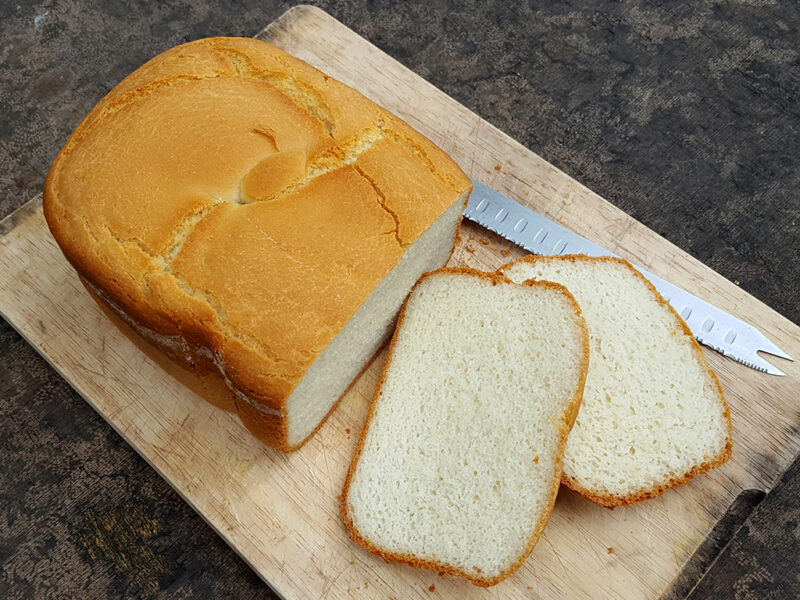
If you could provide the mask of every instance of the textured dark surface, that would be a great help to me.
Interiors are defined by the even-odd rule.
[[[709,598],[727,598],[739,600],[773,600],[800,597],[800,519],[798,500],[800,496],[800,461],[795,461],[780,481],[761,503],[721,553],[711,569],[699,582],[689,595],[687,600],[703,600]]]
[[[705,539],[691,556],[667,592],[663,594],[660,600],[682,600],[697,587],[698,582],[709,572],[722,551],[727,547],[741,529],[753,511],[765,497],[765,491],[749,489],[743,491],[738,495],[725,514],[715,525]]]
[[[0,454],[0,597],[5,600],[50,598],[183,597],[192,595],[224,599],[233,585],[238,598],[272,598],[260,580],[137,454],[3,321],[0,327],[3,373],[0,383]]]
[[[796,3],[726,2],[707,3],[585,2],[508,3],[498,2],[353,2],[317,2],[328,12],[525,145],[796,322],[800,322],[800,224],[800,8]],[[203,597],[270,598],[270,592],[179,497],[3,322],[0,338],[0,598]],[[39,193],[50,162],[83,115],[121,78],[149,58],[174,44],[209,35],[254,35],[292,4],[264,1],[90,2],[86,0],[28,3],[0,0],[0,217]],[[800,597],[798,463],[779,492],[769,496],[721,555],[696,590],[728,597]]]

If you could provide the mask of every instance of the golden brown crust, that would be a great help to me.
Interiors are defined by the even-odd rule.
[[[562,285],[551,282],[525,282],[526,286],[546,287],[557,290],[567,298],[574,310],[582,332],[582,356],[578,386],[562,417],[556,463],[548,501],[524,551],[507,570],[493,578],[480,578],[450,565],[418,558],[412,555],[394,552],[380,548],[359,533],[348,513],[347,498],[350,484],[361,455],[369,428],[386,375],[391,363],[398,333],[401,329],[409,299],[420,284],[428,277],[440,274],[464,274],[491,281],[493,285],[502,284],[517,285],[498,273],[488,273],[464,267],[448,267],[424,274],[417,282],[405,300],[388,351],[386,360],[372,399],[354,454],[347,472],[340,500],[340,513],[346,528],[355,542],[370,552],[379,556],[385,560],[401,562],[415,567],[433,570],[445,575],[465,578],[477,586],[490,587],[507,578],[519,568],[534,548],[552,511],[559,487],[567,438],[577,416],[581,401],[589,363],[589,340],[588,331],[579,306],[572,294]]]
[[[159,335],[178,337],[191,346],[208,349],[233,389],[265,408],[285,415],[285,401],[317,357],[400,258],[403,251],[472,185],[455,163],[419,133],[350,88],[266,43],[244,38],[208,38],[179,46],[159,55],[120,82],[81,122],[53,163],[45,183],[44,212],[53,235],[78,273],[136,324]],[[406,180],[389,177],[395,152],[408,174]],[[285,426],[273,445],[285,448]],[[272,419],[261,429],[274,431]]]
[[[729,460],[732,452],[732,426],[729,407],[717,375],[710,367],[702,350],[688,326],[673,307],[667,302],[650,281],[646,278],[627,260],[616,257],[589,257],[585,255],[569,255],[551,256],[529,255],[500,267],[497,272],[501,274],[516,262],[526,262],[530,263],[565,260],[571,262],[587,261],[608,262],[621,265],[630,270],[654,295],[658,303],[665,307],[675,318],[676,328],[686,336],[699,363],[706,373],[717,392],[723,407],[723,414],[726,421],[728,434],[725,448],[717,455],[695,466],[682,476],[671,478],[664,483],[623,496],[608,494],[599,494],[580,485],[575,479],[563,474],[562,483],[582,496],[598,504],[611,508],[629,505],[657,497],[671,488],[685,485],[696,476],[723,465]]]

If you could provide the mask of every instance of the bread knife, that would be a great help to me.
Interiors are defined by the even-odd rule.
[[[464,213],[465,217],[534,254],[545,255],[582,254],[593,256],[618,256],[613,253],[473,179],[474,188]],[[758,329],[640,267],[634,265],[655,287],[685,321],[698,341],[718,352],[753,369],[774,375],[784,375],[784,373],[759,356],[759,351],[789,360],[794,360],[764,336]]]

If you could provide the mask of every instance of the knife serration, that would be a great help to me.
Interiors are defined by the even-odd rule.
[[[613,253],[473,179],[474,188],[465,211],[464,216],[532,253],[544,255],[581,254],[592,256],[618,256]],[[756,370],[775,375],[784,375],[784,373],[759,356],[759,350],[789,360],[794,360],[771,342],[756,328],[642,268],[634,265],[656,288],[685,321],[698,341],[722,354]]]

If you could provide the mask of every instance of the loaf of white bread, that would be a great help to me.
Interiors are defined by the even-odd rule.
[[[729,410],[719,383],[687,325],[657,291],[636,269],[622,259],[579,256],[528,257],[504,266],[498,271],[513,281],[550,281],[562,284],[576,297],[586,321],[590,337],[590,361],[582,405],[566,447],[563,483],[593,501],[611,507],[646,500],[726,462],[731,454],[731,426]]]
[[[223,378],[232,404],[244,422],[262,441],[285,450],[296,449],[310,436],[390,334],[402,301],[420,275],[446,263],[472,183],[452,160],[426,138],[354,90],[264,42],[238,38],[210,38],[179,46],[152,59],[117,85],[78,126],[52,164],[44,190],[44,212],[53,236],[94,297],[146,340],[201,377]]]
[[[577,304],[564,287],[551,283],[513,284],[502,276],[463,269],[443,269],[423,277],[410,294],[402,312],[344,487],[341,506],[344,522],[356,542],[387,560],[395,560],[465,578],[482,587],[496,584],[517,569],[534,547],[550,514],[560,482],[565,443],[579,406],[587,371],[588,335]]]

